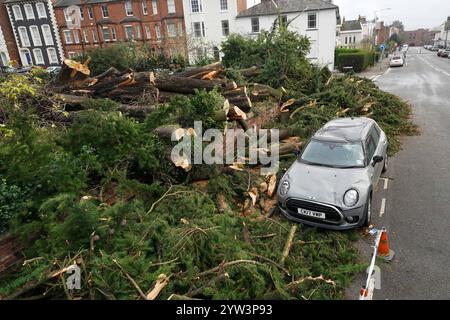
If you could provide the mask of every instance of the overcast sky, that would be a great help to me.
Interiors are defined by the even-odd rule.
[[[340,14],[348,20],[357,18],[359,14],[364,15],[369,19],[374,19],[374,11],[389,8],[392,10],[377,12],[379,19],[389,23],[397,19],[403,22],[406,30],[411,30],[419,28],[433,28],[438,26],[445,21],[450,14],[450,0],[334,0],[334,3],[340,7]]]

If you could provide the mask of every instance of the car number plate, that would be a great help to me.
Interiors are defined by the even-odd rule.
[[[298,208],[298,213],[301,215],[307,216],[320,219],[325,219],[326,217],[325,213],[312,211],[304,209]]]

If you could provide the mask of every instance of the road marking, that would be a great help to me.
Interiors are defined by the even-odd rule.
[[[383,198],[381,203],[380,216],[381,218],[384,215],[386,206],[386,198]]]
[[[428,61],[421,57],[418,58],[421,60],[430,67],[434,70],[445,75],[445,76],[450,77],[450,73],[447,72],[441,69]]]
[[[388,189],[388,185],[389,179],[385,178],[384,179],[384,190]]]

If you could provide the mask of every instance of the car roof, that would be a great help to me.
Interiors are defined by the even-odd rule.
[[[313,137],[313,139],[324,141],[339,142],[360,142],[365,140],[371,129],[375,121],[371,119],[362,117],[356,118],[342,118],[330,121],[317,131]]]

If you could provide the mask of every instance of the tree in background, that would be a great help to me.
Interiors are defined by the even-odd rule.
[[[403,31],[405,30],[403,22],[400,21],[400,20],[396,20],[391,24],[391,28],[392,27],[399,29],[399,31]]]

